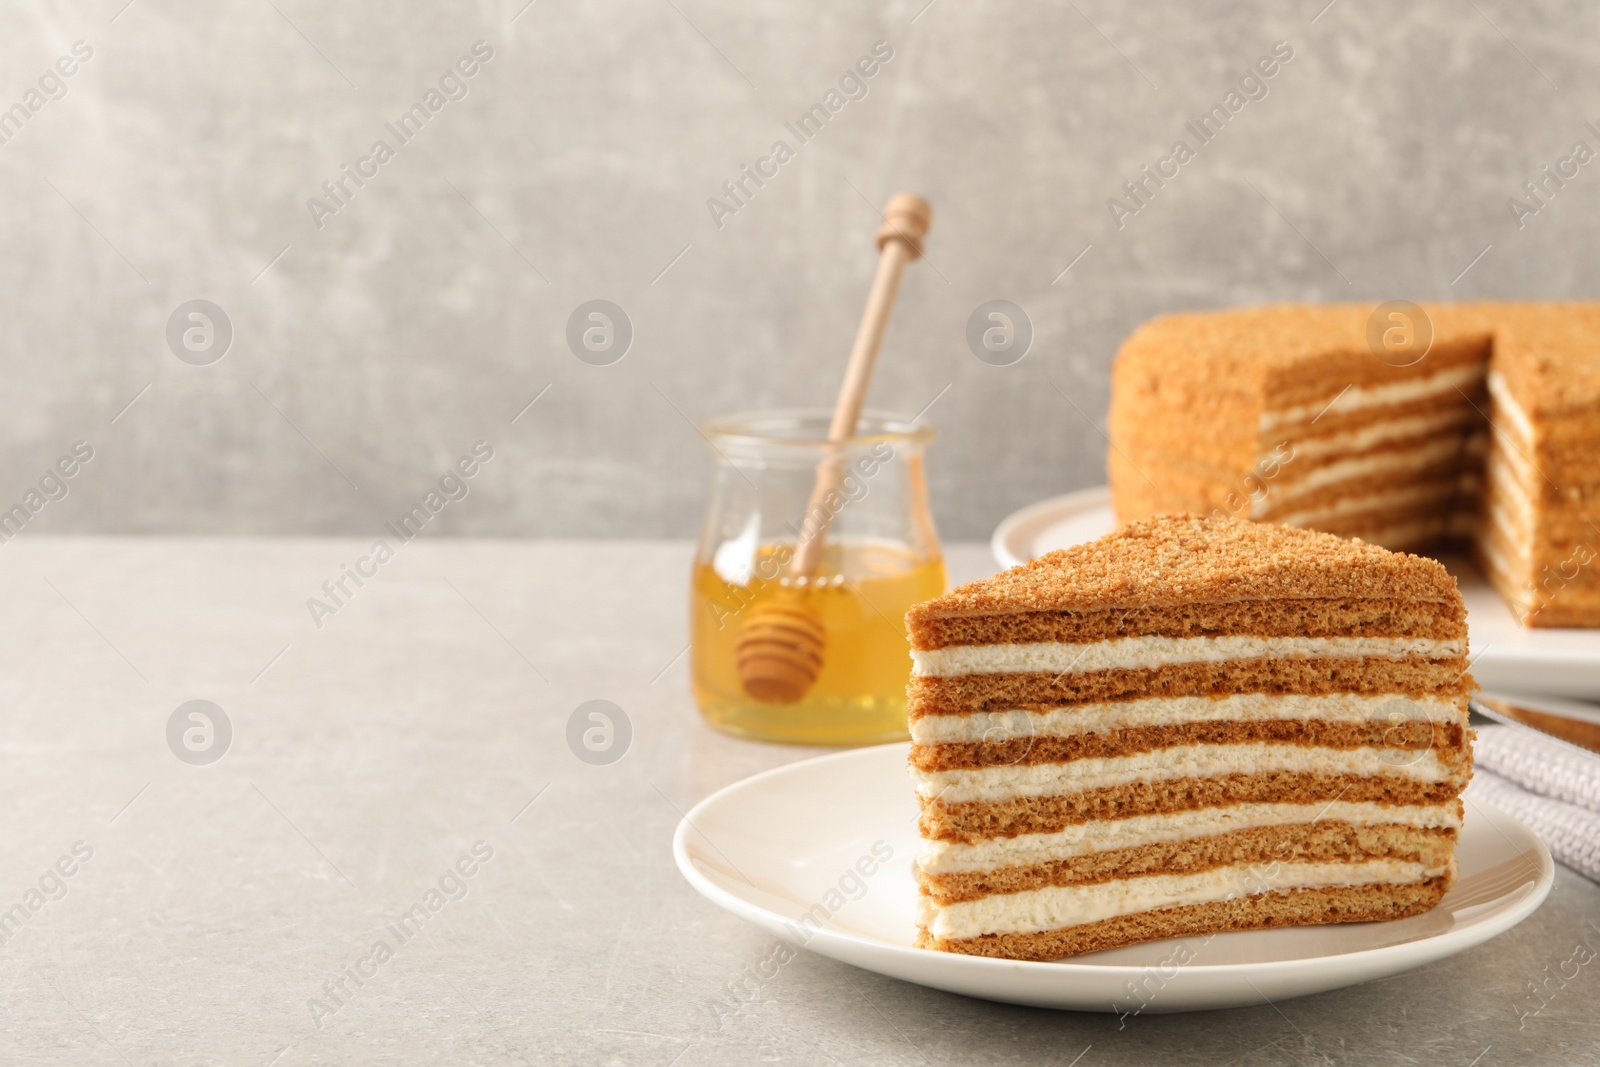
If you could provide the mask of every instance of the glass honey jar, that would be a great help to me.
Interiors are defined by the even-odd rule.
[[[703,427],[713,460],[712,488],[691,579],[691,669],[694,697],[709,724],[749,738],[816,745],[863,745],[907,737],[905,688],[911,668],[903,616],[911,605],[944,593],[947,575],[925,495],[924,451],[935,434],[930,426],[879,413],[863,413],[855,437],[834,444],[827,440],[829,411],[795,410],[729,417]],[[747,664],[741,672],[741,642],[780,605],[820,633],[814,680],[799,698],[783,702],[752,696]],[[832,470],[832,491],[814,500],[814,489],[822,470]]]

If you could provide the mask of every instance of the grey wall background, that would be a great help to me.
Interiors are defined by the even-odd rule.
[[[899,189],[921,190],[937,209],[928,262],[909,274],[872,397],[876,407],[928,412],[943,433],[929,460],[936,511],[946,537],[984,537],[1010,509],[1102,479],[1107,365],[1121,337],[1160,310],[1281,300],[1590,296],[1596,292],[1600,163],[1587,166],[1519,230],[1506,201],[1581,140],[1600,150],[1600,25],[1591,5],[1474,0],[1174,4],[905,2],[744,4],[723,0],[323,4],[300,0],[79,0],[0,7],[0,107],[10,107],[80,39],[94,56],[0,148],[0,500],[9,507],[79,438],[97,455],[27,532],[368,533],[415,500],[479,437],[498,454],[435,529],[467,535],[689,535],[697,528],[709,454],[689,423],[732,410],[831,402],[872,270],[877,208]],[[880,39],[895,58],[720,230],[705,202],[785,131]],[[1120,231],[1106,205],[1282,39],[1295,58]],[[991,297],[1021,304],[1036,330],[1030,354],[1009,368],[980,363],[963,340],[968,314]],[[579,362],[563,340],[568,314],[592,297],[621,304],[637,332],[626,358],[603,368]],[[181,363],[164,342],[168,315],[193,297],[216,301],[234,325],[232,349],[209,367]],[[384,130],[480,39],[495,56],[409,145]],[[397,154],[319,231],[304,202],[381,137]]]

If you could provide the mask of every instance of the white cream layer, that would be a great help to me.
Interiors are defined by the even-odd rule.
[[[1084,886],[1050,887],[940,906],[924,895],[920,897],[919,921],[934,937],[957,940],[992,934],[1030,933],[1067,928],[1129,914],[1223,901],[1268,892],[1309,888],[1415,884],[1445,873],[1446,868],[1429,868],[1420,863],[1392,860],[1373,860],[1357,863],[1276,863],[1219,868],[1194,874],[1149,876]]]
[[[1536,437],[1535,428],[1525,411],[1512,395],[1502,375],[1497,371],[1491,371],[1487,377],[1488,391],[1498,411],[1521,438],[1519,444],[1530,451]]]
[[[1525,559],[1510,560],[1493,537],[1479,539],[1476,546],[1483,557],[1492,578],[1498,580],[1499,590],[1506,598],[1515,612],[1519,614],[1529,611],[1537,602],[1530,565]]]
[[[1526,532],[1526,528],[1519,528],[1513,515],[1506,509],[1497,503],[1489,508],[1489,516],[1493,533],[1498,539],[1503,549],[1515,554],[1517,562],[1524,568],[1529,562],[1532,549],[1531,536]]]
[[[1417,638],[1322,637],[1265,637],[1253,635],[1226,635],[1211,637],[1138,636],[1084,643],[1046,642],[982,645],[957,645],[931,650],[912,650],[913,675],[943,677],[976,674],[1045,672],[1056,674],[1081,673],[1121,669],[1145,669],[1177,664],[1255,659],[1378,657],[1444,659],[1465,655],[1464,641]]]
[[[1490,465],[1498,464],[1505,468],[1524,491],[1532,494],[1544,477],[1532,462],[1523,445],[1518,444],[1511,435],[1497,429],[1492,432],[1495,447],[1488,461]]]
[[[1522,462],[1504,449],[1496,449],[1489,459],[1485,470],[1490,499],[1489,513],[1492,523],[1499,528],[1507,549],[1515,552],[1525,564],[1532,551],[1535,511]]]
[[[1207,722],[1249,722],[1303,720],[1354,722],[1420,721],[1466,724],[1467,716],[1462,700],[1433,696],[1414,699],[1399,695],[1338,693],[1322,695],[1247,693],[1219,697],[1185,696],[1073,705],[1037,711],[1014,709],[992,712],[922,715],[911,723],[911,740],[922,745],[997,743],[1037,737],[1063,737],[1128,729]]]
[[[1484,376],[1482,365],[1472,364],[1445,370],[1426,376],[1378,386],[1353,386],[1334,398],[1314,403],[1263,411],[1260,417],[1260,428],[1264,431],[1307,420],[1314,420],[1324,413],[1347,413],[1376,407],[1416,402],[1477,384]]]
[[[1361,777],[1383,776],[1430,783],[1444,781],[1461,772],[1444,764],[1434,751],[1363,747],[1348,749],[1263,742],[1231,744],[1203,744],[1175,746],[1124,756],[1085,758],[1062,763],[1023,764],[928,771],[912,768],[910,772],[919,796],[945,804],[990,803],[1020,798],[1067,795],[1146,782],[1282,772]]]
[[[1217,836],[1240,830],[1331,821],[1360,826],[1396,825],[1425,829],[1460,829],[1461,819],[1457,803],[1423,806],[1336,801],[1313,804],[1253,803],[1085,823],[1057,833],[1026,834],[1008,838],[991,838],[970,844],[939,840],[925,841],[916,862],[919,869],[931,875],[977,872],[1039,865],[1105,851]]]
[[[1316,436],[1308,436],[1292,441],[1293,458],[1280,465],[1291,468],[1302,461],[1332,454],[1366,451],[1389,441],[1431,436],[1442,431],[1455,430],[1470,421],[1472,410],[1463,404],[1430,413],[1385,420],[1350,430]],[[1260,458],[1261,469],[1269,469],[1275,457],[1271,453]]]
[[[1305,472],[1301,476],[1272,483],[1264,496],[1252,504],[1252,515],[1258,517],[1287,501],[1310,495],[1343,483],[1362,480],[1381,475],[1405,475],[1437,465],[1460,455],[1464,438],[1460,433],[1450,433],[1410,448],[1359,455],[1327,463]]]
[[[1320,507],[1291,510],[1269,515],[1270,521],[1281,524],[1310,527],[1360,513],[1406,507],[1415,507],[1453,499],[1458,493],[1457,485],[1449,480],[1442,480],[1437,483],[1407,486],[1394,490],[1373,492],[1357,495],[1346,495]]]

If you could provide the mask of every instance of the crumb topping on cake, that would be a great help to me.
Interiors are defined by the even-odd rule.
[[[1437,561],[1319,532],[1225,518],[1188,515],[1165,515],[1132,523],[1097,541],[1053,552],[992,577],[964,585],[941,597],[916,606],[907,613],[908,625],[937,618],[1047,611],[1085,612],[1280,598],[1398,599],[1451,602],[1458,597],[1455,580]]]

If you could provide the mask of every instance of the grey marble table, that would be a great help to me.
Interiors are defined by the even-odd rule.
[[[1483,946],[1413,973],[1348,990],[1246,1010],[1119,1019],[994,1005],[900,983],[802,952],[768,980],[746,978],[775,948],[769,937],[696,896],[673,867],[669,841],[680,814],[719,786],[813,753],[726,738],[701,725],[686,689],[687,546],[681,543],[411,542],[382,564],[362,563],[371,542],[351,540],[16,540],[0,548],[0,687],[0,990],[0,1062],[117,1064],[518,1063],[713,1064],[746,1062],[976,1064],[1570,1064],[1600,1062],[1600,961],[1572,969],[1575,948],[1600,948],[1600,889],[1563,869],[1548,903],[1521,927]],[[588,699],[610,699],[626,711],[634,732],[626,755],[608,766],[581,763],[565,741],[569,715]],[[223,731],[175,711],[197,699],[220,708],[232,730],[222,757]],[[957,578],[991,570],[981,546],[958,546],[950,555]],[[358,565],[371,575],[332,601],[322,587]]]

